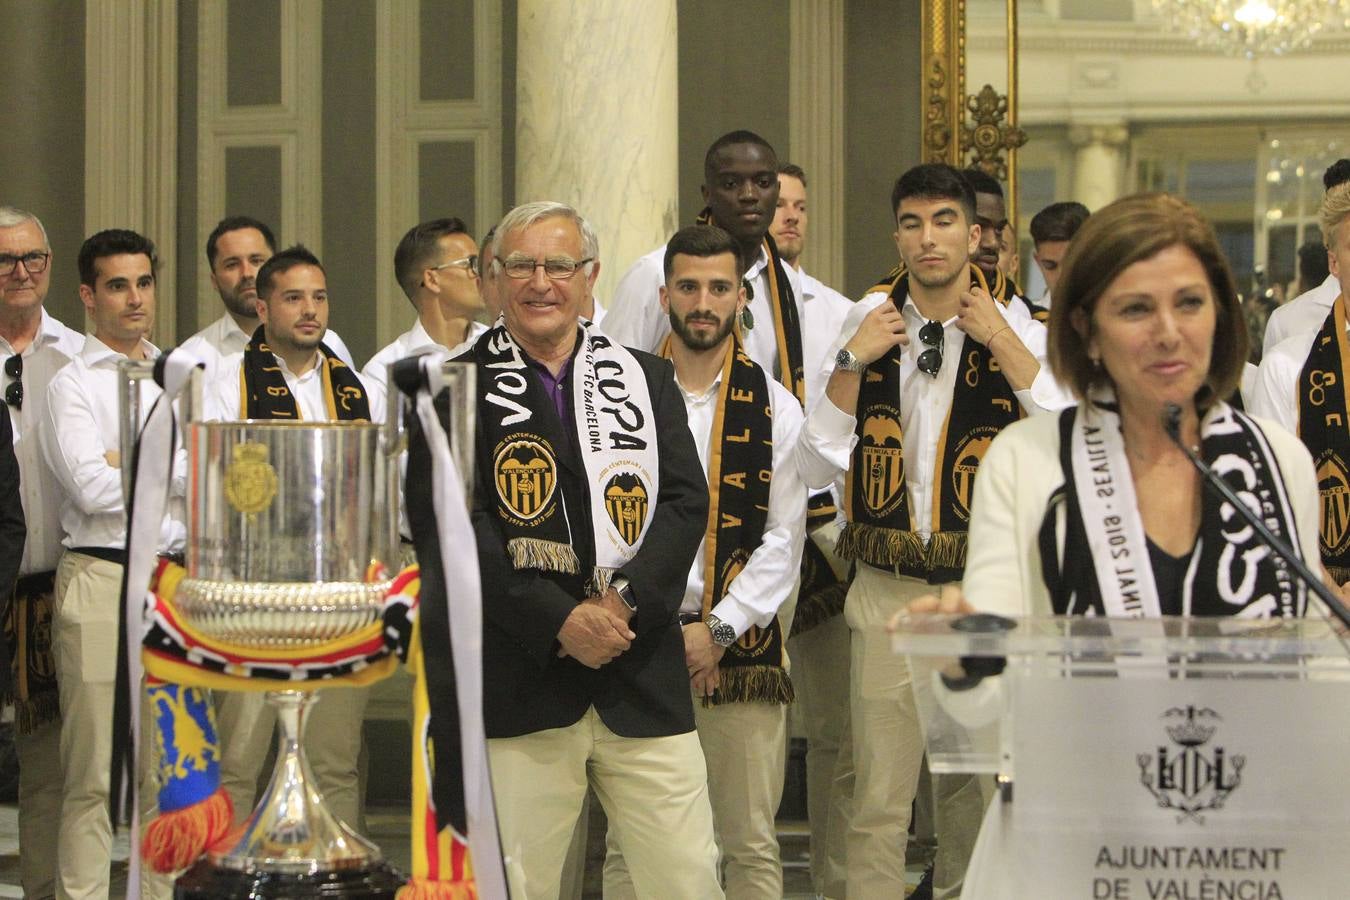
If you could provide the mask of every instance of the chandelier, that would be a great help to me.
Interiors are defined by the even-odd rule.
[[[1322,29],[1345,24],[1350,14],[1350,0],[1153,0],[1154,9],[1162,16],[1168,28],[1185,34],[1202,46],[1251,59],[1259,55],[1280,55],[1306,48]]]

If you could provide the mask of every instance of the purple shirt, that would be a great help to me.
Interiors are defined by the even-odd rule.
[[[564,363],[556,378],[547,367],[527,357],[530,366],[540,379],[545,391],[551,398],[556,412],[563,426],[564,437],[570,444],[574,421],[573,409],[569,396],[569,380],[570,372],[575,355]]]

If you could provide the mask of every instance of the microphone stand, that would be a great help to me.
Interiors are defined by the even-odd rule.
[[[1237,512],[1260,536],[1265,544],[1271,548],[1303,578],[1309,587],[1344,625],[1350,628],[1350,611],[1342,600],[1298,556],[1287,542],[1273,534],[1269,529],[1219,476],[1189,447],[1180,438],[1181,409],[1177,404],[1167,403],[1163,417],[1164,429],[1175,445],[1180,448],[1208,485],[1233,507]]]

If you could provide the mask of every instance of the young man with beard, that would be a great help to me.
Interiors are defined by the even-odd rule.
[[[1046,333],[1022,304],[991,298],[982,271],[971,262],[980,242],[973,192],[961,173],[943,164],[917,166],[900,177],[891,196],[902,272],[885,290],[868,294],[850,312],[837,343],[838,353],[827,365],[825,394],[807,418],[799,459],[807,486],[820,489],[846,472],[845,504],[848,522],[835,551],[858,564],[843,613],[851,632],[850,706],[856,785],[847,845],[849,898],[904,896],[906,836],[924,749],[906,659],[891,652],[885,622],[914,598],[961,577],[974,469],[997,431],[1026,413],[1069,403],[1043,368]],[[935,896],[957,896],[985,805],[980,785],[972,776],[944,776],[935,783],[938,849],[934,878]]]
[[[211,383],[221,359],[242,352],[258,327],[256,277],[260,268],[275,253],[276,243],[272,231],[265,223],[248,216],[232,216],[221,220],[209,235],[205,249],[212,285],[217,291],[225,310],[221,317],[182,343],[179,348],[195,355],[206,364],[206,384]],[[335,332],[329,331],[324,341],[348,366],[354,366],[350,351]]]
[[[732,131],[713,142],[706,154],[702,196],[706,205],[697,221],[720,227],[734,238],[747,290],[746,310],[741,316],[741,332],[747,355],[804,402],[801,294],[795,271],[786,265],[769,233],[779,195],[778,158],[770,143],[751,131]],[[621,279],[609,304],[604,327],[620,343],[655,353],[669,333],[669,323],[660,306],[659,294],[663,279],[664,246],[640,258]]]
[[[58,839],[57,897],[107,898],[111,843],[109,800],[121,586],[126,562],[126,520],[120,451],[119,364],[124,360],[153,360],[160,352],[144,337],[152,331],[156,292],[156,253],[152,241],[135,232],[113,228],[88,237],[79,251],[80,297],[94,326],[79,352],[49,383],[45,416],[39,427],[43,455],[62,491],[60,518],[65,549],[56,570],[52,634],[61,711],[60,758],[63,790]],[[185,544],[183,473],[175,473],[160,534],[160,553],[182,555]],[[169,896],[169,880],[142,869],[142,895]],[[142,799],[153,803],[156,793],[144,776],[157,770],[154,751],[141,754]],[[142,415],[146,417],[161,391],[151,379],[140,381]]]
[[[3,395],[11,420],[14,450],[18,463],[23,514],[27,527],[16,589],[4,619],[6,654],[3,664],[14,679],[10,690],[15,702],[15,746],[19,759],[18,811],[20,880],[26,897],[54,897],[62,785],[60,769],[60,715],[51,632],[55,570],[62,551],[59,512],[61,487],[42,458],[38,431],[47,413],[47,388],[56,373],[80,351],[85,337],[52,317],[44,308],[53,269],[51,249],[42,223],[33,214],[11,207],[0,207],[0,359],[3,363]]]
[[[276,419],[291,421],[384,421],[383,395],[368,390],[362,379],[326,344],[329,298],[325,272],[319,260],[299,244],[270,257],[258,271],[256,309],[261,323],[244,351],[223,359],[213,387],[213,417],[223,420]],[[369,687],[325,690],[310,716],[305,742],[308,759],[332,812],[359,831],[361,815],[358,768],[363,718]],[[259,692],[223,692],[218,706],[221,747],[221,783],[231,795],[237,823],[247,817],[252,809],[258,776],[272,738],[275,713]]]
[[[663,351],[672,361],[693,437],[711,487],[706,533],[687,575],[679,612],[699,740],[706,758],[714,827],[723,859],[726,895],[737,900],[778,900],[784,892],[774,817],[782,795],[787,704],[793,697],[786,670],[785,637],[777,612],[791,594],[800,562],[807,496],[791,455],[803,419],[797,400],[745,354],[734,326],[745,302],[735,241],[715,226],[690,226],[674,234],[663,257],[666,277],[660,296],[672,333]],[[636,897],[612,837],[605,873],[605,896]]]

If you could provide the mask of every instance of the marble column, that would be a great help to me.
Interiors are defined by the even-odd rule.
[[[665,242],[680,222],[678,202],[677,34],[675,0],[594,0],[577,4],[543,0],[518,0],[516,155],[516,201],[555,200],[573,205],[592,223],[600,239],[601,274],[596,296],[603,303],[633,260]]]
[[[1075,149],[1073,189],[1072,199],[1078,200],[1094,211],[1119,197],[1122,189],[1125,150],[1129,134],[1125,124],[1091,125],[1079,125],[1070,126],[1069,138]]]

